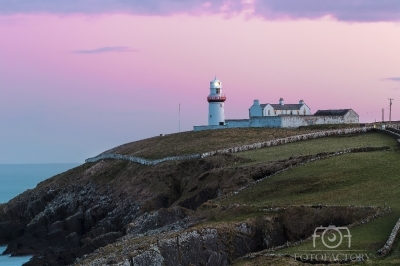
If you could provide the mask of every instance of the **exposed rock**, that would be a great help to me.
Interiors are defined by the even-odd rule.
[[[213,152],[203,158],[178,162],[170,161],[149,166],[119,160],[99,160],[94,163],[88,163],[42,182],[34,189],[26,191],[6,204],[0,205],[0,245],[7,244],[6,254],[18,255],[33,254],[34,258],[26,265],[67,265],[73,263],[81,265],[228,265],[235,259],[248,253],[281,245],[287,241],[295,241],[309,234],[312,225],[305,223],[297,229],[290,223],[290,219],[277,213],[260,221],[243,221],[218,227],[206,226],[201,227],[199,221],[208,218],[191,215],[201,206],[208,205],[212,207],[211,200],[220,197],[224,197],[265,177],[312,158],[294,158],[257,165],[236,166],[241,162],[250,160],[229,154],[234,152],[300,140],[294,136],[291,139],[280,140]],[[364,217],[362,215],[344,215],[340,219]],[[293,210],[292,217],[300,217],[304,212]],[[322,216],[327,216],[324,210],[318,210]],[[323,218],[315,220],[326,222]],[[323,137],[317,134],[312,137]]]

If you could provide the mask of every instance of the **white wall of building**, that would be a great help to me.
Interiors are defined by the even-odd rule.
[[[343,124],[344,122],[344,117],[342,116],[296,116],[284,115],[286,116],[282,116],[282,127],[285,128],[296,128],[302,126],[314,125],[325,124]]]
[[[216,78],[210,82],[210,93],[208,97],[209,98],[209,108],[208,121],[208,125],[212,126],[219,125],[224,125],[225,123],[224,104],[224,100],[222,100],[223,95],[222,90],[222,82]]]
[[[265,116],[267,117],[254,117],[250,119],[250,127],[258,127],[273,128],[277,128],[281,127],[281,117],[279,116],[269,116],[271,117]]]
[[[224,124],[225,123],[224,106],[224,102],[209,102],[209,110],[208,125],[220,125],[220,123]]]
[[[345,123],[359,123],[359,116],[355,111],[351,110],[344,116]]]
[[[300,108],[300,115],[311,115],[311,111],[309,107],[305,104]]]
[[[263,110],[263,116],[276,116],[275,111],[274,113],[274,108],[269,104],[265,106]]]
[[[271,116],[288,115],[311,115],[311,111],[309,107],[305,104],[304,105],[304,101],[299,101],[302,105],[299,110],[284,109],[282,110],[275,110],[273,106],[271,104],[261,105],[260,106],[259,100],[254,100],[254,104],[250,107],[249,112],[249,117]],[[285,105],[283,103],[282,107],[284,108]]]
[[[330,116],[296,115],[291,115],[269,116],[253,117],[249,119],[231,120],[226,120],[226,125],[204,126],[195,126],[194,129],[196,131],[213,129],[236,128],[260,127],[267,128],[296,128],[302,126],[316,125],[325,124],[335,124],[354,123],[358,123],[358,115],[354,112],[352,115],[351,113],[347,119],[346,116]]]

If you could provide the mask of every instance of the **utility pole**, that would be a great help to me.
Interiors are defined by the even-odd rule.
[[[391,111],[392,103],[393,99],[389,98],[390,102],[390,104],[389,109],[390,107],[389,114],[389,122],[391,122]]]
[[[384,108],[382,108],[382,122],[384,122]]]

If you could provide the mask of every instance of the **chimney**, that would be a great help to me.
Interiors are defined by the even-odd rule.
[[[284,99],[282,98],[280,98],[279,103],[280,105],[284,105]]]
[[[301,105],[305,104],[304,103],[304,100],[300,100],[299,103]]]
[[[256,105],[254,106],[259,105],[260,105],[259,102],[260,101],[256,99],[255,101],[254,99],[254,104],[252,105]]]

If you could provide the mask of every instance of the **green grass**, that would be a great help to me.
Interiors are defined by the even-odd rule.
[[[328,128],[312,127],[305,127],[297,129],[273,128],[237,128],[218,130],[191,131],[154,137],[125,144],[107,151],[107,152],[120,154],[137,156],[145,158],[154,159],[178,155],[206,152],[226,148],[230,148],[242,145],[251,144],[259,142],[319,131],[324,130]],[[358,127],[358,125],[345,124],[347,125],[333,125],[328,129],[344,128]]]
[[[238,194],[225,200],[224,203],[233,203],[238,202],[248,204],[256,204],[260,206],[274,205],[279,206],[305,204],[353,205],[377,205],[381,206],[386,202],[394,208],[400,210],[400,182],[400,153],[397,151],[382,151],[378,152],[358,153],[337,156],[307,164],[287,171],[281,174],[265,180],[259,183],[258,185],[245,190]]]
[[[374,220],[362,226],[357,226],[349,229],[351,234],[351,247],[348,249],[348,238],[343,238],[343,244],[338,247],[341,253],[354,254],[354,250],[357,250],[357,253],[366,253],[369,257],[374,258],[376,257],[376,251],[383,247],[389,235],[398,219],[398,213],[394,212]],[[298,254],[302,252],[310,253],[312,252],[319,253],[313,250],[326,249],[321,241],[316,241],[316,245],[314,249],[312,240],[302,245],[281,250],[276,253],[291,254]],[[337,252],[334,248],[331,252]],[[349,250],[347,251],[341,251],[343,250]]]
[[[254,220],[254,218],[263,217],[263,218],[276,216],[277,212],[263,210],[262,208],[251,206],[239,206],[226,210],[221,209],[221,206],[216,204],[211,204],[205,203],[196,211],[197,217],[206,216],[209,218],[206,222],[201,224],[202,226],[207,225],[213,225],[221,223],[229,223],[242,222],[248,220]]]
[[[308,140],[292,143],[255,150],[238,153],[237,155],[243,157],[252,159],[253,163],[258,162],[273,161],[287,158],[297,156],[315,154],[325,152],[333,152],[351,148],[368,147],[381,147],[383,146],[396,147],[396,141],[394,138],[378,133],[365,133],[367,134],[353,135],[347,135]]]
[[[274,160],[274,156],[278,154],[282,158],[304,154],[304,150],[310,153],[316,153],[323,149],[323,151],[333,151],[340,147],[350,148],[360,146],[390,146],[395,150],[346,154],[310,163],[291,169],[280,174],[264,180],[256,185],[242,191],[236,195],[221,201],[220,204],[227,205],[236,203],[252,205],[256,207],[269,206],[313,205],[320,204],[324,205],[359,206],[382,206],[387,205],[391,207],[392,213],[376,219],[366,224],[351,228],[352,240],[352,250],[362,250],[372,258],[368,263],[384,265],[388,264],[395,265],[400,262],[399,254],[400,250],[400,244],[397,242],[392,251],[386,258],[376,258],[376,251],[383,247],[400,215],[400,153],[396,145],[396,141],[383,135],[371,133],[352,137],[330,138],[307,141],[242,153],[241,155],[250,156],[258,162]],[[284,253],[293,254],[303,250],[313,250],[312,241],[299,246],[280,250],[276,253]],[[265,258],[265,265],[273,265],[271,258]]]

